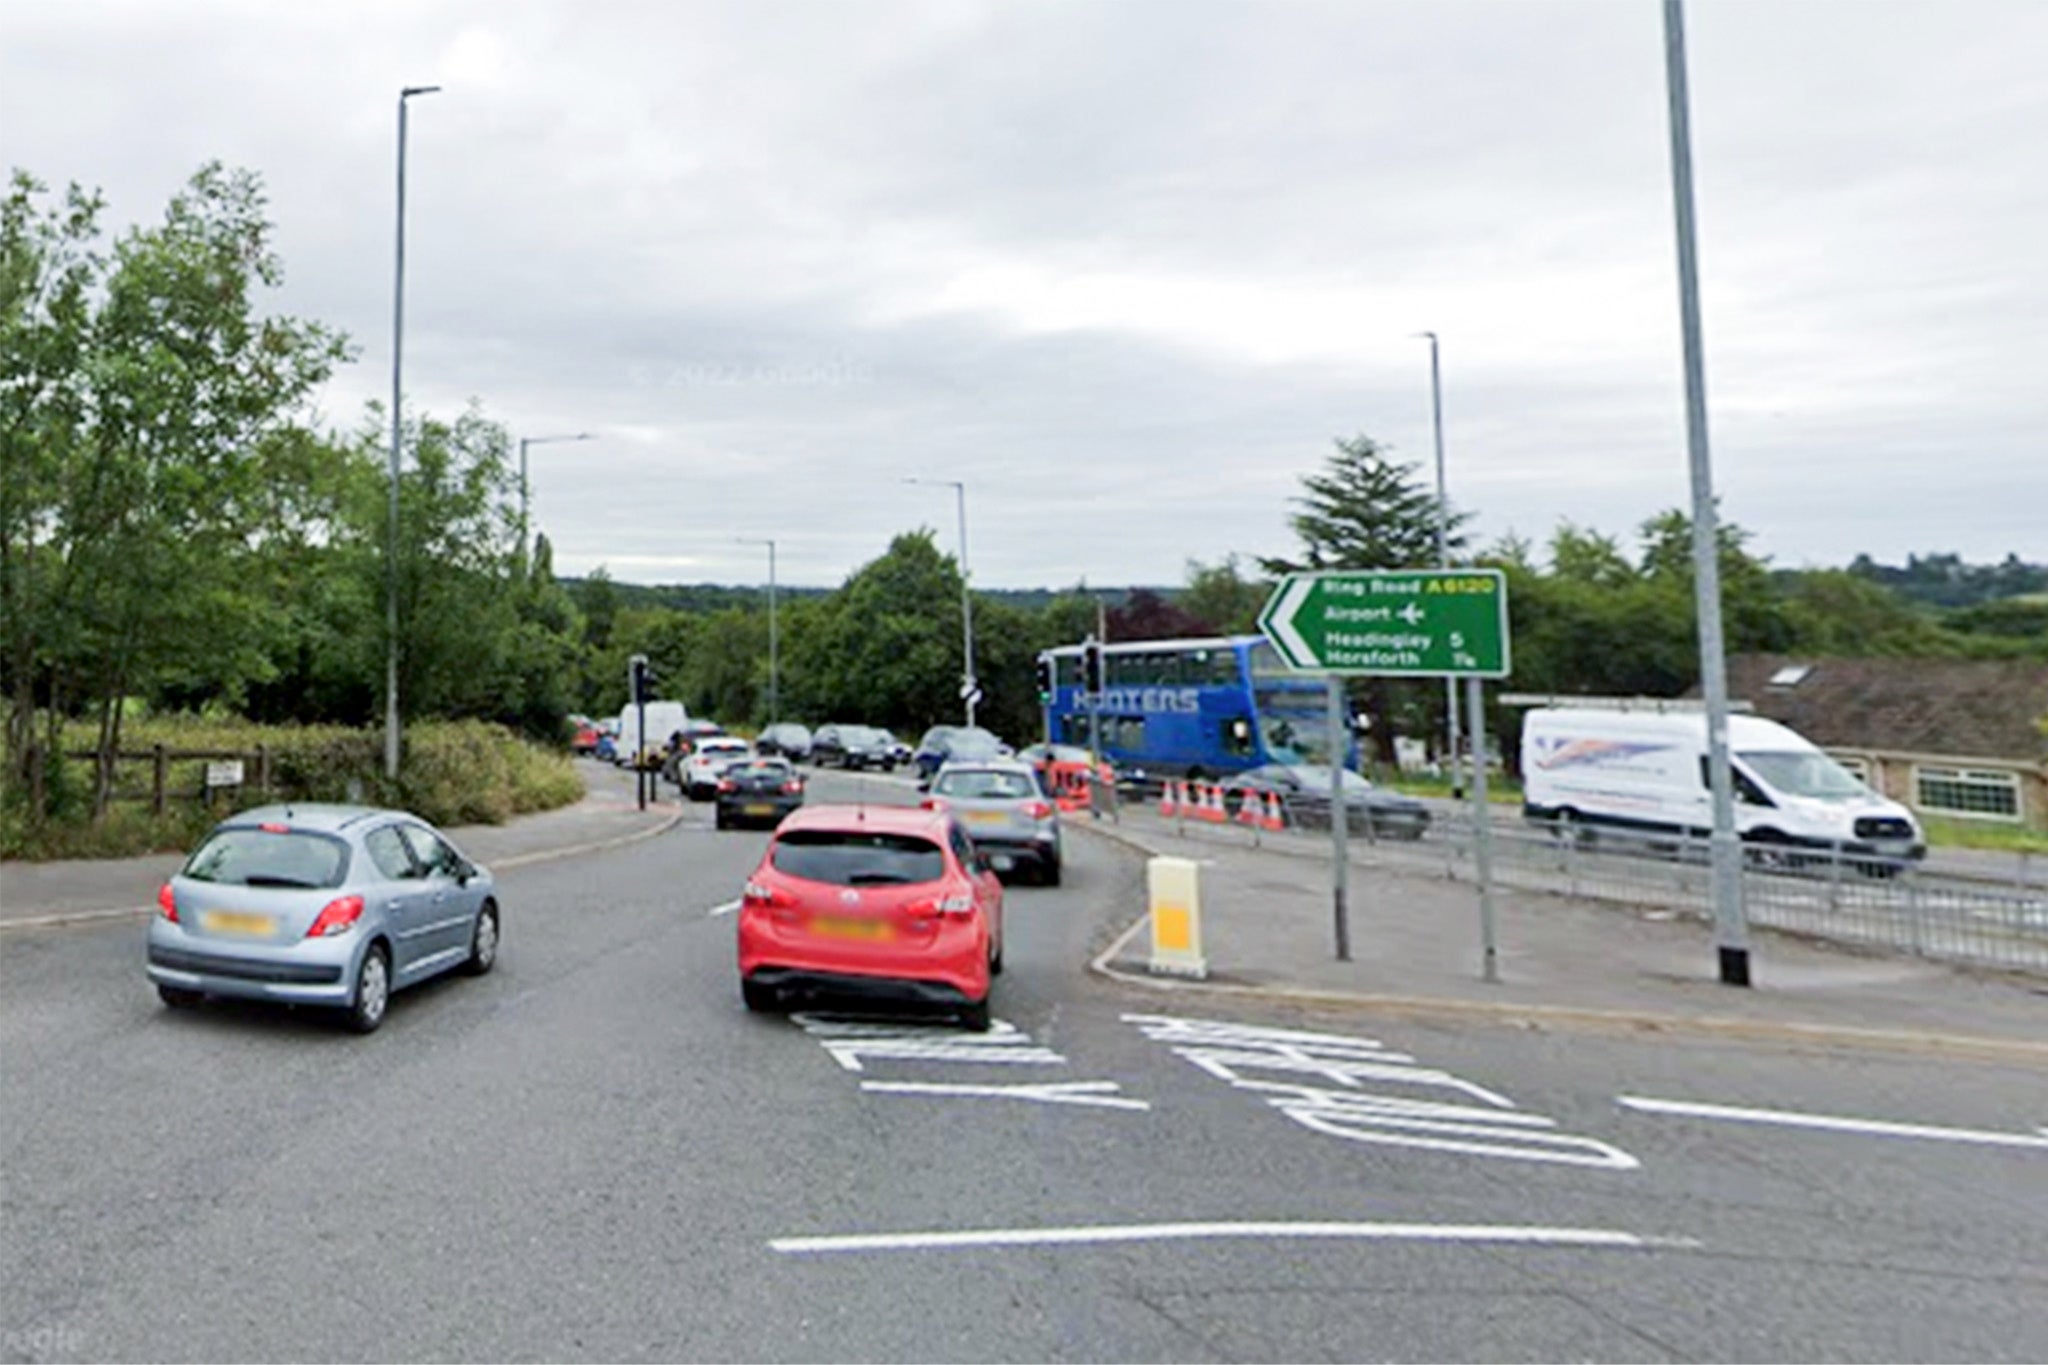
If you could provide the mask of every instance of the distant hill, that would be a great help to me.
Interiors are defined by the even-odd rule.
[[[759,605],[765,598],[765,585],[742,586],[706,583],[648,585],[611,580],[620,607],[642,609],[660,607],[693,613]],[[975,595],[1024,611],[1041,611],[1056,599],[1078,589],[977,589]],[[1170,601],[1181,590],[1172,586],[1143,589],[1137,587],[1089,588],[1079,590],[1113,608],[1122,607],[1133,593],[1144,589]],[[824,597],[836,589],[783,585],[777,591],[783,599]],[[557,580],[573,593],[585,579],[564,575]]]
[[[1847,569],[1852,574],[1878,584],[1915,603],[1942,608],[1970,607],[2001,600],[2048,593],[2048,565],[2031,564],[2010,553],[2002,563],[1977,565],[1965,563],[1956,554],[1936,554],[1924,556],[1910,555],[1904,567],[1876,563],[1867,555],[1858,555]]]

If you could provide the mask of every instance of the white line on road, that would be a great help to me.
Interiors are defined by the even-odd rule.
[[[782,1254],[934,1250],[989,1247],[1092,1244],[1209,1239],[1312,1239],[1405,1241],[1633,1249],[1694,1248],[1702,1244],[1692,1238],[1652,1237],[1608,1229],[1525,1226],[1344,1222],[1204,1222],[868,1234],[777,1238],[768,1245]]]
[[[993,1085],[874,1081],[865,1080],[860,1084],[863,1092],[1019,1099],[1044,1103],[1078,1105],[1141,1111],[1150,1110],[1149,1102],[1114,1094],[1120,1087],[1115,1081],[1099,1081],[1043,1084]]]
[[[709,908],[706,913],[707,917],[720,917],[737,911],[742,905],[742,899],[734,899]]]
[[[1622,1106],[1643,1112],[1884,1136],[2030,1148],[2048,1149],[2048,1128],[2041,1129],[2041,1136],[1996,1131],[1953,1128],[1877,1120],[1669,1100],[1624,1095],[1616,1098]]]

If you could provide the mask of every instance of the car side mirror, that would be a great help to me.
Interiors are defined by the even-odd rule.
[[[931,787],[931,783],[929,778],[921,778],[917,784],[916,790],[922,793],[930,792]]]

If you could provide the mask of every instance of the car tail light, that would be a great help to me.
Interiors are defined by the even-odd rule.
[[[766,908],[790,908],[796,904],[795,897],[776,887],[750,880],[745,884],[742,897],[743,903]]]
[[[277,834],[290,832],[289,825],[279,822],[264,822],[258,826],[262,832]]]
[[[729,794],[733,793],[737,791],[737,783],[731,779],[721,779],[718,784],[718,791],[722,793]]]
[[[793,779],[783,784],[781,790],[783,794],[795,795],[801,793],[804,787],[800,780]]]
[[[1034,801],[1025,808],[1025,815],[1034,820],[1042,820],[1052,817],[1054,808],[1048,803],[1043,801]]]
[[[307,938],[327,937],[345,932],[354,926],[360,918],[364,909],[364,899],[357,894],[334,899],[323,908],[307,932]]]
[[[973,913],[975,906],[975,899],[970,890],[957,890],[952,893],[917,903],[909,907],[915,915],[967,916]]]
[[[157,901],[163,918],[173,923],[179,923],[179,918],[176,907],[174,891],[171,883],[167,882],[161,885],[157,897]]]

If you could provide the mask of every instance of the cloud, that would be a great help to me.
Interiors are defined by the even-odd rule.
[[[602,440],[533,450],[535,513],[565,569],[751,581],[760,567],[732,535],[776,534],[787,581],[829,585],[908,527],[954,536],[951,499],[900,482],[907,473],[967,479],[975,578],[991,585],[1177,581],[1187,558],[1287,550],[1289,500],[1336,436],[1365,430],[1417,461],[1431,458],[1425,327],[1442,334],[1450,487],[1484,539],[1511,529],[1542,539],[1561,517],[1621,533],[1686,495],[1660,32],[1655,6],[1602,3],[1139,4],[558,4],[84,4],[0,9],[0,119],[15,159],[47,178],[105,185],[118,219],[152,218],[184,175],[213,156],[265,173],[289,274],[281,306],[346,327],[363,353],[323,398],[336,422],[388,391],[393,105],[402,83],[445,85],[411,112],[406,386],[414,401],[451,412],[474,396],[521,433],[593,430]],[[1786,564],[1942,549],[2047,558],[2048,269],[2038,248],[2048,183],[2027,173],[2048,117],[2048,10],[2022,0],[1900,1],[1878,10],[1803,3],[1689,6],[1712,430],[1723,509]]]

